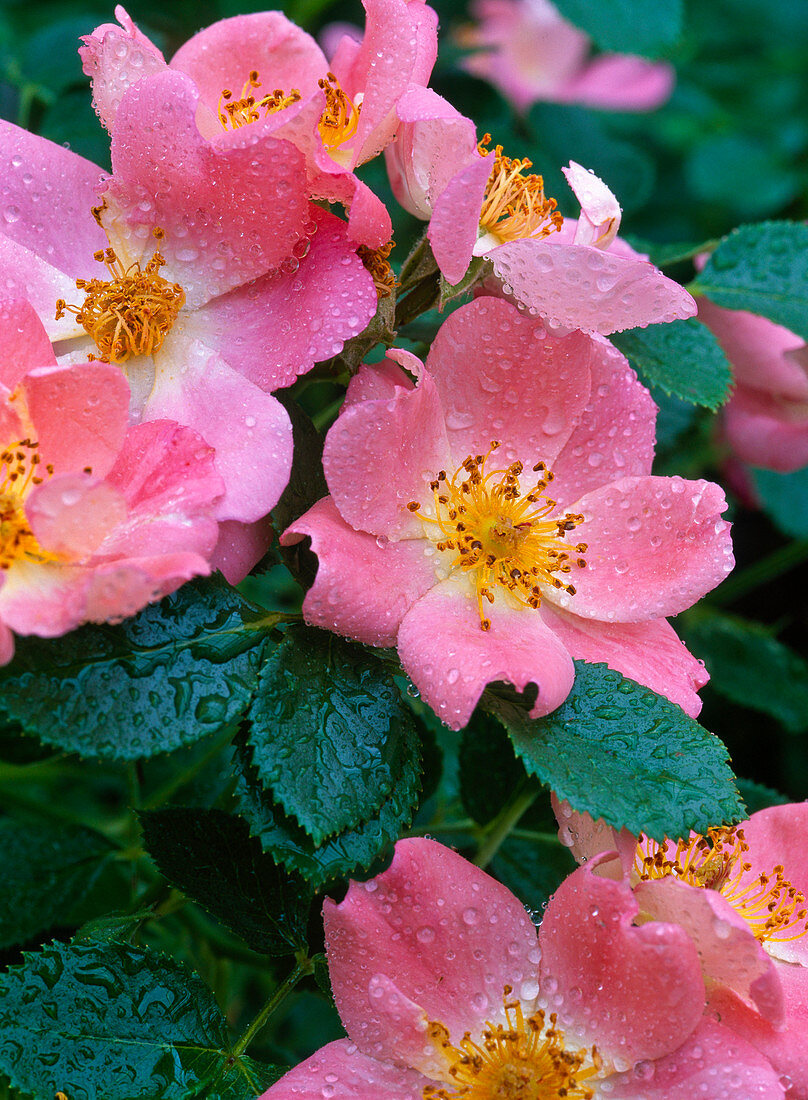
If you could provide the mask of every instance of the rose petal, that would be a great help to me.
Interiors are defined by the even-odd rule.
[[[328,1044],[292,1069],[260,1096],[258,1100],[322,1100],[331,1096],[336,1100],[422,1100],[424,1087],[429,1083],[420,1074],[367,1056],[358,1051],[354,1045],[343,1039]]]
[[[574,667],[568,652],[556,635],[544,623],[540,613],[530,608],[511,608],[501,596],[483,607],[491,625],[487,631],[482,629],[480,615],[470,581],[453,577],[436,585],[410,609],[402,621],[398,637],[398,651],[403,666],[425,701],[446,724],[457,730],[466,725],[485,687],[495,681],[509,682],[522,692],[530,682],[538,685],[538,695],[530,717],[547,714],[561,704],[569,693],[574,677]]]
[[[25,513],[33,533],[43,549],[67,560],[76,561],[89,557],[103,541],[107,535],[126,520],[127,508],[121,494],[103,481],[94,481],[81,474],[67,474],[53,477],[32,491],[25,502]]]
[[[79,52],[84,73],[92,79],[93,105],[100,120],[107,130],[112,130],[118,106],[126,90],[140,78],[165,70],[166,66],[162,53],[137,27],[123,7],[119,5],[115,7],[115,15],[121,25],[101,24],[90,35],[82,36]]]
[[[49,338],[31,304],[25,299],[0,300],[0,384],[12,391],[24,374],[33,369],[55,365],[56,361]]]
[[[435,259],[447,280],[453,284],[458,283],[468,269],[478,237],[481,212],[487,184],[494,165],[487,156],[474,160],[455,175],[434,200],[428,235]]]

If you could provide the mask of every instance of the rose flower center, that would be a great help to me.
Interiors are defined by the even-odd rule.
[[[669,854],[665,846],[644,837],[640,839],[635,853],[634,870],[640,880],[646,881],[673,876],[694,887],[716,890],[750,926],[759,942],[784,942],[797,939],[808,933],[808,909],[805,896],[786,879],[782,864],[750,878],[751,864],[745,856],[750,849],[741,827],[720,827],[709,830],[706,836],[696,834],[692,839],[678,841],[675,851]]]
[[[16,562],[24,561],[41,563],[56,560],[54,556],[42,550],[28,523],[24,510],[24,500],[31,488],[41,483],[53,473],[53,467],[49,464],[43,468],[37,449],[37,443],[27,439],[10,445],[0,453],[0,569],[7,570]]]
[[[438,1021],[430,1021],[429,1036],[446,1058],[451,1085],[429,1085],[423,1089],[423,1100],[557,1100],[561,1096],[571,1100],[589,1100],[595,1093],[584,1082],[601,1068],[597,1049],[570,1051],[565,1048],[563,1034],[557,1029],[555,1013],[547,1017],[541,1009],[525,1019],[520,1002],[509,999],[513,989],[506,987],[504,1004],[506,1025],[487,1022],[476,1042],[467,1031],[458,1047],[452,1044],[447,1027]]]
[[[96,343],[102,362],[123,363],[133,356],[154,354],[161,347],[185,302],[185,294],[181,286],[165,279],[158,273],[165,262],[160,252],[156,250],[143,269],[137,261],[125,269],[112,247],[94,254],[94,260],[104,263],[110,276],[109,280],[76,280],[76,287],[86,293],[82,306],[68,305],[62,298],[57,301],[56,320],[61,319],[67,311],[75,314],[77,320]],[[159,240],[165,234],[156,227],[152,234]]]
[[[543,179],[539,174],[522,174],[533,166],[529,159],[513,159],[503,155],[502,146],[496,146],[493,167],[486,188],[479,224],[484,233],[491,233],[502,243],[527,238],[540,239],[560,229],[563,224],[563,217],[556,209],[556,200],[545,197]],[[487,133],[477,147],[482,155],[487,154],[491,136]]]
[[[571,547],[564,542],[565,535],[584,521],[583,515],[566,513],[556,518],[548,518],[558,505],[544,493],[553,475],[541,461],[532,468],[539,478],[529,491],[522,493],[519,480],[524,468],[521,462],[486,473],[485,467],[491,453],[501,445],[494,440],[487,455],[468,456],[450,479],[443,470],[431,484],[434,496],[435,517],[424,515],[417,500],[410,502],[407,508],[437,530],[431,537],[440,551],[456,551],[451,569],[473,576],[482,630],[488,630],[491,624],[484,611],[483,600],[493,604],[496,589],[500,588],[514,596],[520,603],[535,609],[541,605],[542,586],[547,585],[574,595],[576,588],[558,575],[570,575],[574,566],[585,568],[586,543]]]
[[[242,88],[240,97],[235,98],[231,89],[223,89],[219,97],[217,112],[220,123],[225,130],[235,130],[288,107],[302,98],[299,89],[291,89],[288,93],[279,88],[261,97],[256,94],[261,85],[259,71],[252,70]],[[335,74],[329,71],[318,83],[325,96],[326,105],[318,123],[319,136],[327,150],[334,150],[353,137],[357,129],[361,104],[361,96],[354,101],[343,91]]]
[[[302,94],[295,88],[285,94],[281,88],[256,99],[255,91],[262,86],[258,71],[254,70],[249,73],[248,78],[242,88],[240,98],[234,99],[231,89],[223,89],[220,95],[217,107],[219,121],[225,130],[234,130],[259,120],[263,116],[279,111],[300,100]]]

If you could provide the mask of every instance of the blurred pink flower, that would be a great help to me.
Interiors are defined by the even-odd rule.
[[[607,110],[630,111],[650,111],[660,106],[670,97],[675,81],[675,71],[671,65],[631,55],[606,54],[592,58],[590,38],[564,19],[549,0],[476,0],[470,7],[477,24],[463,28],[457,36],[462,44],[476,50],[461,63],[467,71],[491,83],[522,113],[539,101],[577,104]]]
[[[13,632],[51,637],[65,633],[84,622],[118,621],[169,593],[194,576],[210,573],[209,560],[217,540],[216,507],[224,489],[214,465],[214,452],[195,431],[164,419],[127,428],[129,388],[117,366],[97,361],[64,366],[56,363],[48,336],[27,301],[3,301],[0,310],[0,664],[13,656]]]
[[[637,905],[628,886],[596,875],[597,864],[571,873],[550,901],[538,933],[524,907],[505,887],[449,849],[429,839],[399,840],[390,869],[368,882],[352,883],[342,903],[324,902],[324,917],[331,986],[348,1038],[330,1043],[291,1071],[264,1094],[262,1100],[440,1100],[562,1097],[579,1100],[608,1096],[612,1100],[687,1100],[703,1094],[713,1100],[774,1100],[784,1093],[767,1059],[719,1024],[702,1018],[704,991],[696,950],[677,925],[653,922],[636,927]]]
[[[130,415],[135,422],[167,418],[196,429],[216,450],[216,462],[227,489],[217,512],[224,525],[216,560],[231,581],[239,580],[266,547],[268,529],[263,519],[280,498],[291,469],[292,433],[287,413],[268,391],[287,386],[316,362],[339,352],[346,340],[363,330],[377,306],[376,290],[340,220],[308,202],[304,158],[293,145],[250,127],[210,142],[197,126],[198,93],[189,77],[168,69],[130,86],[117,104],[111,147],[113,175],[102,179],[101,169],[61,147],[0,120],[0,153],[8,166],[3,177],[6,216],[0,235],[0,272],[9,294],[30,299],[63,361],[85,361],[90,354],[118,363],[132,387]]]
[[[325,440],[324,467],[330,493],[285,531],[282,541],[289,545],[309,536],[320,567],[302,608],[308,622],[375,646],[397,646],[402,664],[424,699],[454,729],[465,725],[487,683],[504,680],[523,691],[529,682],[539,685],[532,716],[544,715],[564,702],[574,678],[573,658],[605,662],[697,714],[701,704],[695,692],[708,678],[664,618],[684,610],[723,579],[733,564],[723,491],[711,482],[651,476],[657,408],[621,354],[604,340],[575,333],[555,337],[503,299],[481,297],[449,315],[436,336],[425,367],[409,352],[392,349],[383,365],[363,366],[352,381],[341,413]]]
[[[492,154],[478,147],[474,124],[430,89],[410,88],[396,107],[402,123],[395,141],[385,152],[391,185],[398,201],[414,215],[429,221],[428,236],[437,263],[449,283],[459,283],[475,255],[491,260],[497,289],[530,313],[543,317],[552,325],[607,335],[615,331],[693,316],[697,307],[690,294],[617,237],[622,212],[615,196],[597,176],[573,162],[563,171],[582,208],[578,220],[563,219],[544,193],[542,176],[527,174],[532,162],[506,157],[499,146]]]
[[[767,319],[748,312],[723,309],[702,297],[699,301],[699,317],[714,333],[732,365],[735,385],[731,398],[722,411],[722,435],[734,458],[749,465],[784,472],[794,471],[808,465],[808,349],[801,337]]]
[[[219,149],[243,145],[246,125],[255,139],[272,135],[295,146],[304,157],[309,198],[343,203],[349,211],[349,233],[352,239],[373,249],[387,243],[393,230],[384,203],[354,174],[354,168],[377,155],[394,136],[397,123],[395,103],[410,84],[422,86],[428,81],[437,54],[437,16],[422,0],[365,0],[367,23],[361,43],[351,36],[342,37],[329,63],[316,41],[277,11],[241,15],[219,21],[190,38],[167,66],[158,50],[140,33],[122,7],[115,8],[121,27],[106,23],[85,39],[81,51],[85,72],[93,78],[94,103],[103,123],[115,135],[118,106],[127,88],[150,74],[169,71],[186,74],[199,100],[197,119],[201,132]]]
[[[605,851],[617,850],[623,873],[607,863],[606,872],[623,878],[631,887],[643,918],[680,924],[695,944],[707,984],[710,1006],[719,1019],[761,1050],[791,1083],[789,1098],[808,1098],[808,865],[805,859],[805,840],[808,833],[808,803],[775,806],[759,811],[739,826],[710,830],[706,837],[693,833],[687,840],[662,844],[615,830],[555,800],[562,842],[570,846],[578,862],[588,862]]]

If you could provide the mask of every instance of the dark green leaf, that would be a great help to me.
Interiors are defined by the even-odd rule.
[[[292,423],[294,448],[292,468],[289,481],[272,513],[273,524],[276,531],[280,534],[328,492],[321,465],[323,445],[323,440],[308,415],[291,396],[281,391],[278,396],[290,417]]]
[[[659,386],[667,393],[714,410],[727,400],[732,379],[730,365],[716,338],[705,325],[693,318],[611,334],[610,340],[625,354],[639,374],[651,385]]]
[[[312,962],[314,967],[313,975],[319,989],[331,1000],[333,1000],[333,994],[330,979],[330,974],[326,957],[323,953],[319,953],[312,958]]]
[[[224,1064],[219,1077],[186,1094],[185,1100],[252,1100],[261,1095],[287,1071],[288,1067],[266,1065],[244,1055],[233,1061],[232,1065]]]
[[[503,722],[525,767],[576,809],[604,819],[611,825],[658,839],[683,837],[690,829],[704,833],[709,827],[739,819],[743,814],[724,744],[672,703],[604,665],[576,661],[576,678],[571,692],[563,705],[544,718],[529,720],[526,711],[514,702],[487,691],[484,705]]]
[[[797,654],[773,637],[761,625],[718,614],[705,615],[696,619],[686,628],[685,639],[695,655],[703,659],[710,674],[712,687],[733,701],[774,716],[791,732],[796,733],[808,729],[808,664]]]
[[[71,909],[94,884],[112,851],[108,842],[100,835],[88,829],[68,825],[43,823],[27,824],[7,818],[0,820],[0,849],[3,865],[3,889],[0,895],[0,947],[25,942],[49,928],[70,923]]]
[[[144,922],[150,920],[153,915],[151,910],[146,909],[132,914],[111,915],[92,919],[81,925],[72,938],[72,944],[113,943],[128,943]]]
[[[25,956],[25,961],[0,977],[0,1070],[17,1087],[41,1100],[61,1091],[74,1100],[102,1097],[107,1100],[184,1100],[189,1092],[220,1077],[230,1060],[225,1022],[211,993],[199,977],[176,961],[141,948],[117,944],[74,946],[57,943]]]
[[[529,780],[524,764],[517,757],[506,732],[479,708],[463,731],[459,754],[460,792],[464,808],[477,824],[485,825],[492,821],[520,786],[526,785]]]
[[[415,723],[383,661],[365,648],[329,633],[304,626],[292,626],[265,664],[249,714],[248,742],[259,782],[269,789],[286,814],[295,818],[319,846],[327,837],[372,819],[406,771],[418,771],[419,747]]]
[[[576,865],[569,849],[563,846],[553,832],[532,837],[520,835],[510,835],[496,853],[487,870],[512,891],[526,906],[536,912],[540,912],[546,905],[550,897],[566,876],[574,870]]]
[[[556,6],[564,17],[591,36],[599,49],[654,57],[663,53],[676,42],[682,31],[683,9],[682,0],[602,0],[594,4],[591,0],[556,0]]]
[[[257,952],[273,955],[292,954],[306,946],[305,930],[313,892],[300,878],[279,868],[262,850],[258,841],[250,835],[246,822],[215,809],[170,808],[141,814],[145,846],[163,875],[175,886],[213,915]]]
[[[441,311],[450,302],[457,298],[470,293],[476,285],[484,280],[494,270],[491,262],[481,257],[474,257],[471,262],[467,271],[457,284],[450,284],[441,273],[440,280],[440,300],[439,304]]]
[[[236,723],[247,706],[254,687],[266,635],[261,618],[266,616],[220,578],[194,581],[118,626],[87,626],[57,639],[18,638],[15,660],[0,671],[3,705],[9,716],[43,741],[85,756],[129,760],[169,751]]]
[[[700,254],[706,252],[711,252],[719,242],[714,239],[697,243],[687,242],[669,242],[665,243],[644,239],[628,233],[620,235],[637,251],[647,255],[652,263],[659,267],[664,267],[691,260]]]
[[[789,473],[778,473],[770,470],[756,469],[752,470],[753,479],[764,510],[781,531],[790,536],[801,539],[808,538],[808,467]]]
[[[733,232],[720,243],[693,285],[716,304],[729,309],[746,310],[766,317],[808,339],[808,225],[784,221],[743,226]]]
[[[239,747],[237,755],[240,771],[235,797],[238,808],[248,822],[251,833],[259,839],[264,850],[289,870],[300,874],[316,888],[332,880],[369,869],[375,862],[392,851],[392,846],[412,819],[417,804],[420,785],[420,761],[416,759],[410,761],[392,791],[375,816],[352,829],[332,836],[318,847],[309,835],[275,804],[261,785],[243,747]]]

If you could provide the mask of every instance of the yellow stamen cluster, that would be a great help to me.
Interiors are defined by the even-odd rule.
[[[519,480],[524,468],[521,462],[485,473],[485,465],[491,454],[501,444],[494,440],[487,455],[468,456],[451,478],[442,470],[432,483],[435,517],[424,515],[417,501],[410,502],[407,507],[428,524],[435,525],[439,532],[434,540],[439,551],[455,550],[456,554],[451,569],[473,575],[482,630],[488,630],[491,625],[483,610],[483,600],[494,603],[494,589],[500,587],[531,608],[539,608],[544,584],[574,595],[576,588],[556,574],[571,574],[573,566],[584,568],[587,545],[582,543],[570,548],[576,556],[572,558],[562,542],[567,532],[572,531],[584,521],[583,515],[568,513],[554,519],[547,518],[558,506],[543,494],[553,475],[541,461],[532,468],[539,478],[528,492],[522,493]]]
[[[42,550],[28,523],[24,509],[24,500],[31,488],[42,483],[45,478],[53,473],[53,467],[49,464],[42,466],[36,442],[26,439],[13,444],[0,452],[0,570],[7,570],[17,561],[43,562],[55,560],[54,556]]]
[[[584,1082],[598,1072],[601,1062],[596,1049],[572,1051],[565,1050],[563,1033],[556,1026],[557,1016],[538,1010],[526,1019],[519,1001],[509,999],[513,989],[506,985],[504,1002],[506,1025],[487,1022],[478,1042],[467,1032],[457,1047],[452,1044],[447,1028],[440,1022],[429,1022],[429,1036],[447,1058],[452,1085],[428,1085],[423,1090],[423,1100],[559,1100],[591,1100],[595,1092]]]
[[[353,101],[344,93],[334,72],[328,72],[326,77],[318,82],[326,100],[326,106],[318,125],[319,133],[323,143],[329,149],[336,148],[352,138],[356,132],[358,126],[361,104]]]
[[[152,354],[159,350],[185,302],[185,294],[180,284],[167,282],[158,272],[165,262],[161,252],[155,251],[143,270],[137,261],[125,269],[112,247],[94,253],[94,259],[105,264],[111,279],[76,280],[76,287],[86,293],[82,306],[67,305],[63,298],[57,301],[56,320],[61,319],[66,312],[74,313],[78,322],[94,340],[104,362],[122,363],[134,356]],[[155,227],[153,236],[162,240],[163,231]]]
[[[281,89],[277,89],[259,98],[253,93],[262,86],[258,71],[252,70],[242,88],[240,97],[234,100],[232,89],[223,89],[219,97],[217,112],[219,120],[225,130],[234,130],[259,120],[263,116],[282,110],[301,99],[301,93],[295,88],[286,93]]]
[[[533,166],[529,159],[513,159],[503,155],[502,146],[496,146],[493,167],[487,185],[480,218],[480,226],[485,232],[493,234],[502,242],[527,238],[540,239],[561,228],[564,218],[557,210],[557,201],[544,195],[543,177],[535,174],[522,175]],[[487,155],[491,136],[487,133],[479,144],[480,154]]]
[[[389,258],[395,242],[391,239],[388,243],[376,249],[372,249],[364,245],[359,246],[357,253],[365,267],[372,276],[379,300],[393,295],[396,284],[396,279],[389,262]]]
[[[709,830],[706,836],[696,834],[691,839],[679,841],[672,852],[656,842],[642,836],[635,852],[634,871],[644,881],[673,876],[692,886],[716,890],[751,927],[756,938],[762,942],[770,941],[783,942],[801,938],[808,930],[808,909],[805,896],[785,878],[783,865],[776,865],[770,873],[763,872],[749,877],[752,866],[745,854],[750,850],[741,827],[719,827]]]

